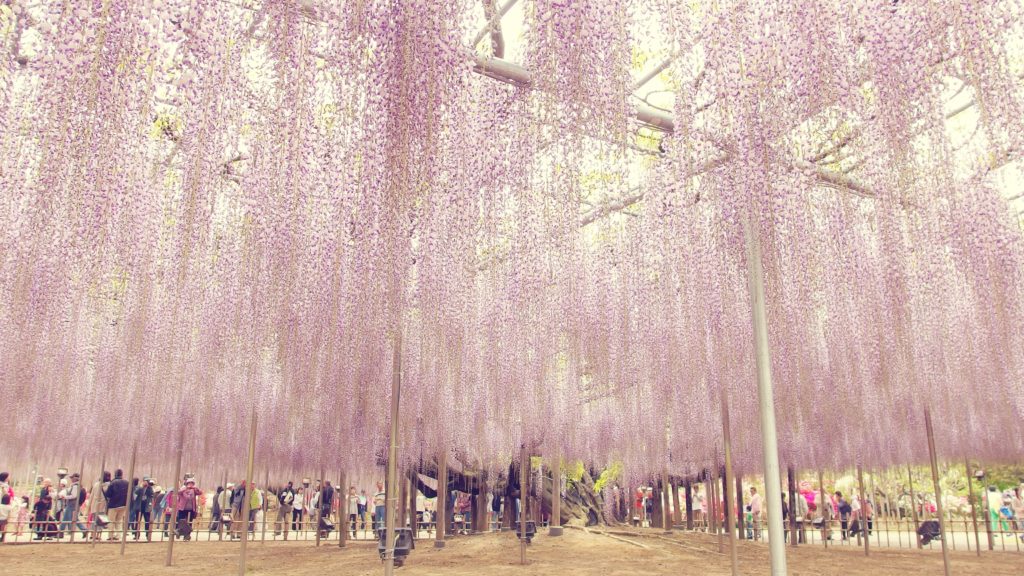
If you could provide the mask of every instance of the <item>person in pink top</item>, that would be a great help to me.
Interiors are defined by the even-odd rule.
[[[180,491],[175,499],[175,506],[177,513],[176,517],[178,526],[186,525],[191,526],[195,518],[198,507],[198,499],[201,491],[196,487],[195,479],[189,478],[185,481],[185,485]],[[190,540],[190,531],[186,531],[184,535],[184,540]]]

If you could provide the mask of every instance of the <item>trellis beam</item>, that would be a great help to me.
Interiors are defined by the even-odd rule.
[[[488,22],[477,34],[471,43],[471,47],[475,48],[484,37],[490,33],[494,36],[494,31],[497,31],[497,36],[501,37],[500,26],[500,21],[509,10],[516,4],[518,0],[507,0],[495,13],[489,16]],[[485,7],[485,15],[488,11],[487,6],[494,0],[483,0]],[[503,55],[495,52],[496,56],[500,57]],[[503,48],[503,40],[501,44]]]
[[[483,75],[518,87],[533,88],[533,83],[532,73],[524,67],[504,59],[477,55],[474,70]],[[650,128],[660,131],[670,133],[674,131],[674,121],[670,113],[644,103],[639,103],[634,106],[633,115],[636,120]]]

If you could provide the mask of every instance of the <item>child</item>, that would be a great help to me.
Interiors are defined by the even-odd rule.
[[[29,521],[29,496],[22,496],[18,508],[16,520],[16,525],[15,536],[21,536]]]
[[[0,502],[0,542],[4,541],[8,521],[13,512],[13,508],[11,505],[11,498],[8,493],[4,493]]]

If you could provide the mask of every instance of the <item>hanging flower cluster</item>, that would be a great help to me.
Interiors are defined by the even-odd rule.
[[[370,475],[387,453],[395,337],[401,335],[400,455],[410,465],[451,450],[453,465],[502,470],[522,443],[547,456],[620,463],[629,479],[696,472],[721,460],[721,402],[730,404],[734,459],[741,472],[758,472],[762,460],[746,245],[755,236],[762,247],[781,459],[798,467],[882,465],[923,458],[923,409],[933,411],[942,456],[1005,459],[1021,454],[1024,400],[1024,238],[988,175],[1024,153],[1024,85],[1011,48],[1024,42],[1022,3],[892,2],[738,2],[709,7],[680,2],[526,0],[522,55],[531,84],[505,84],[475,72],[470,39],[482,25],[479,1],[321,0],[8,2],[0,8],[0,399],[13,416],[0,425],[0,449],[13,459],[74,462],[123,459],[134,442],[163,475],[183,429],[189,469],[214,475],[243,469],[250,415],[258,413],[258,469],[307,475],[323,467]],[[673,129],[654,151],[637,139],[634,41],[644,26],[671,40],[664,53],[678,55],[656,81],[674,96]],[[977,117],[966,168],[948,122],[970,108]]]

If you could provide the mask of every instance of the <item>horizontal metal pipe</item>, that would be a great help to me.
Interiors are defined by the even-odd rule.
[[[523,87],[533,87],[532,76],[530,71],[519,65],[500,58],[488,57],[477,55],[474,70],[481,74],[512,85]],[[633,116],[640,122],[653,129],[670,133],[674,131],[674,123],[672,114],[644,103],[635,104]]]

